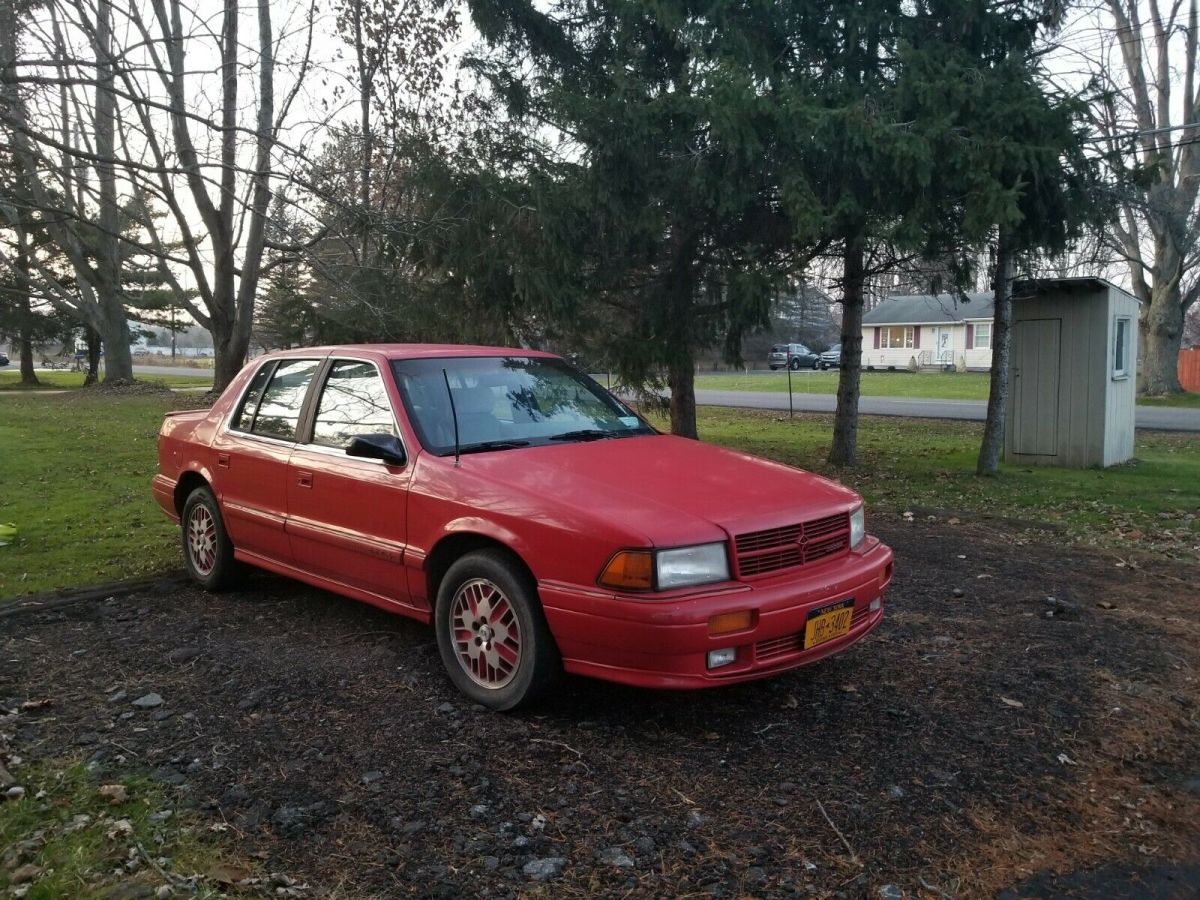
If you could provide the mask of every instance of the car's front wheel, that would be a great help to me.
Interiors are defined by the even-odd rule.
[[[238,564],[234,558],[234,549],[226,531],[216,499],[208,487],[198,487],[187,496],[181,515],[182,541],[186,569],[193,580],[209,591],[219,591],[234,586],[240,573]]]
[[[481,704],[497,710],[511,710],[536,700],[554,684],[562,668],[559,653],[542,611],[532,579],[502,550],[481,550],[463,556],[449,568],[439,587],[435,613],[437,644],[448,675],[462,693]]]
[[[800,359],[792,359],[790,363],[790,368],[795,371],[799,370],[801,366]]]
[[[815,371],[820,368],[820,364],[818,359],[814,359],[812,365],[812,369]]]

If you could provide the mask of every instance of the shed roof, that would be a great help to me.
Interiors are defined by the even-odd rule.
[[[989,291],[962,295],[954,294],[918,295],[893,295],[865,314],[862,321],[866,325],[903,324],[943,324],[994,318],[993,293]]]

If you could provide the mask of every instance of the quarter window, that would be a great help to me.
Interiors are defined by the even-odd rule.
[[[274,363],[270,362],[260,367],[253,377],[238,409],[230,423],[230,428],[238,430],[249,431],[253,422],[262,394],[272,370]]]
[[[346,447],[354,436],[365,434],[384,433],[398,436],[390,403],[383,380],[373,363],[357,361],[338,361],[332,366],[322,391],[313,427],[312,443],[341,449]]]
[[[315,360],[288,360],[279,363],[264,393],[255,418],[250,429],[254,434],[286,440],[295,440],[300,412],[310,383],[319,363]]]
[[[914,330],[912,326],[890,326],[881,328],[880,347],[886,349],[897,349],[912,348],[914,344]]]
[[[992,323],[976,323],[974,326],[973,349],[990,349],[992,342]]]

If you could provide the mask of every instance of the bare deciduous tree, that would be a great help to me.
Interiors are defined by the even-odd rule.
[[[1197,1],[1167,0],[1167,8],[1158,0],[1104,0],[1114,27],[1114,37],[1092,61],[1092,72],[1105,90],[1105,99],[1093,107],[1094,121],[1113,155],[1124,149],[1143,167],[1147,177],[1134,181],[1141,186],[1126,193],[1110,233],[1111,242],[1129,266],[1133,292],[1142,303],[1140,321],[1141,390],[1152,395],[1179,392],[1177,363],[1186,312],[1200,296],[1200,221],[1197,208],[1197,192],[1200,187],[1200,124],[1197,120],[1200,92],[1196,71],[1198,38]],[[1141,17],[1148,7],[1149,19]]]

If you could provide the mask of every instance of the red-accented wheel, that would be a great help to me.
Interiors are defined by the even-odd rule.
[[[508,552],[498,549],[477,551],[464,556],[450,566],[439,587],[435,618],[439,650],[450,678],[461,691],[475,701],[498,710],[510,710],[533,701],[553,684],[562,667],[557,648],[544,618],[534,582],[526,570]]]
[[[206,486],[194,489],[188,496],[181,511],[182,541],[185,566],[191,578],[207,590],[218,591],[233,586],[239,579],[241,568],[234,558],[234,547],[225,529],[218,504],[210,489]]]
[[[496,584],[484,578],[477,578],[464,583],[455,594],[450,607],[451,627],[459,663],[474,682],[488,689],[502,688],[514,678],[521,658],[521,628],[510,601]]]
[[[216,525],[212,514],[204,504],[195,504],[192,509],[186,525],[187,531],[186,541],[188,554],[192,568],[202,577],[210,575],[216,564]]]

